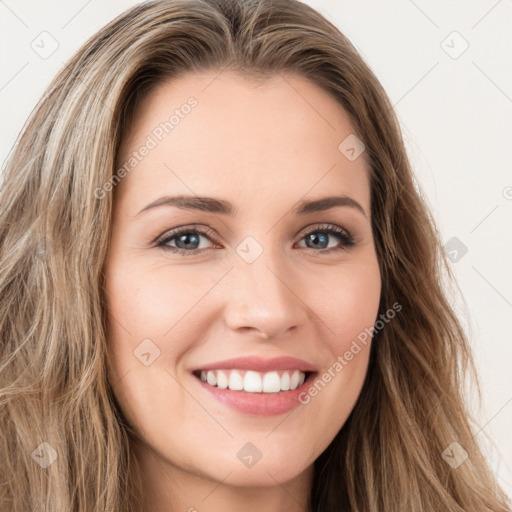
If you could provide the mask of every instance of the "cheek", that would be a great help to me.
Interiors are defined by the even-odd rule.
[[[123,378],[127,373],[132,372],[141,365],[141,361],[136,360],[137,354],[143,361],[149,357],[142,355],[149,352],[152,360],[159,354],[159,341],[164,327],[163,323],[166,319],[165,310],[172,311],[172,306],[162,294],[165,289],[161,282],[158,287],[147,270],[133,266],[125,265],[123,261],[115,260],[110,265],[108,269],[108,279],[106,285],[106,299],[107,305],[109,358],[114,374],[112,380],[113,384]],[[167,314],[167,319],[170,327],[171,317]],[[146,349],[139,351],[139,346]]]
[[[178,272],[162,271],[146,264],[130,263],[117,258],[108,269],[108,279],[106,284],[108,357],[110,377],[114,393],[129,424],[145,439],[150,439],[158,429],[162,431],[170,425],[169,418],[175,410],[184,410],[185,404],[179,386],[165,369],[174,374],[174,362],[187,348],[187,337],[176,336],[175,332],[181,327],[180,319],[186,319],[186,313],[197,300],[198,291],[192,285],[187,288],[183,273]],[[179,338],[185,341],[179,344]],[[150,423],[146,418],[153,418]]]
[[[195,320],[200,317],[203,324],[214,320],[216,315],[204,307],[205,297],[226,271],[225,269],[192,266],[180,268],[175,266],[125,260],[119,257],[112,259],[108,267],[106,289],[108,328],[107,334],[110,366],[113,384],[121,380],[128,372],[132,376],[142,368],[154,371],[160,369],[164,379],[169,379],[169,375],[162,371],[166,368],[174,369],[178,360],[200,339],[203,332]],[[144,363],[150,363],[147,369]]]
[[[156,268],[146,265],[132,265],[123,267],[119,265],[110,272],[106,290],[107,296],[107,303],[112,331],[112,340],[131,338],[133,342],[147,338],[152,338],[160,340],[172,336],[172,331],[179,322],[183,320],[191,309],[205,294],[208,290],[210,280],[201,278],[197,272],[175,269]]]
[[[311,386],[303,396],[301,400],[326,431],[319,438],[327,439],[333,437],[342,426],[353,408],[362,388],[367,371],[372,338],[372,330],[377,319],[381,290],[381,278],[378,263],[375,255],[340,267],[337,272],[330,271],[328,283],[320,289],[316,295],[315,312],[326,324],[322,346],[327,355],[325,359],[326,363]]]
[[[336,272],[330,271],[324,280],[325,284],[315,295],[315,312],[326,324],[326,330],[330,335],[325,338],[329,341],[331,353],[341,354],[350,348],[352,341],[357,340],[359,335],[366,332],[373,326],[377,317],[381,292],[381,279],[377,258],[371,258],[343,266]]]

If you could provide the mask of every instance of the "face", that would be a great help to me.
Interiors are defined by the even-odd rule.
[[[137,453],[147,470],[155,466],[177,479],[188,475],[209,480],[223,479],[233,486],[271,486],[309,473],[313,463],[340,430],[356,402],[366,374],[371,340],[354,351],[354,340],[376,321],[382,285],[371,227],[370,184],[363,153],[356,159],[339,149],[340,143],[353,133],[349,117],[333,98],[305,79],[294,75],[276,76],[257,85],[229,72],[204,72],[161,84],[139,105],[119,153],[118,168],[130,169],[115,188],[112,243],[106,266],[106,290],[109,324],[109,362],[114,394],[127,421],[138,434]],[[334,196],[343,199],[306,208],[302,205]],[[176,202],[175,196],[190,198],[189,204]]]

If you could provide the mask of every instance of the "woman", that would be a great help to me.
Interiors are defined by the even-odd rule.
[[[487,465],[472,434],[461,388],[465,368],[474,369],[467,340],[441,286],[444,258],[434,223],[416,189],[397,121],[385,92],[349,41],[316,11],[297,1],[158,0],[133,7],[93,36],[57,76],[26,127],[7,166],[1,197],[0,273],[2,342],[1,402],[2,454],[0,497],[1,510],[132,511],[216,510],[401,511],[506,511],[510,505]]]

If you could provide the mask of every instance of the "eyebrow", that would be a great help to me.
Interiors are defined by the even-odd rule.
[[[151,209],[166,205],[188,210],[195,210],[232,216],[238,211],[233,204],[226,200],[209,197],[205,197],[181,195],[179,196],[164,196],[154,201],[146,206],[136,214],[136,216]],[[345,195],[339,196],[330,196],[314,200],[306,200],[302,201],[295,206],[292,211],[295,215],[301,215],[328,210],[335,207],[350,207],[356,209],[366,217],[368,217],[364,209],[357,201],[350,197]]]

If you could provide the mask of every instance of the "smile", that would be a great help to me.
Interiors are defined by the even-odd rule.
[[[239,413],[260,416],[273,416],[288,413],[293,409],[300,406],[299,395],[307,389],[318,374],[318,367],[304,360],[288,356],[269,358],[264,358],[260,356],[246,356],[221,361],[199,364],[191,372],[193,379],[206,394],[205,399],[220,403]]]

